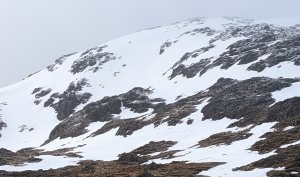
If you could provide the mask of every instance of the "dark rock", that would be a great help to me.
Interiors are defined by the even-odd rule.
[[[141,155],[154,154],[152,153],[167,151],[168,149],[169,148],[175,145],[178,142],[172,141],[162,141],[154,142],[152,141],[132,151],[132,153],[133,153]]]
[[[180,75],[185,76],[183,77],[191,78],[195,76],[203,70],[204,70],[206,66],[210,63],[210,59],[201,59],[200,61],[191,65],[187,67],[185,65],[181,64],[175,68],[173,70],[171,76],[170,74],[170,79],[172,79],[177,76]]]
[[[34,98],[38,99],[47,95],[53,90],[49,88],[50,89],[42,90],[34,96],[36,97]]]
[[[180,59],[180,60],[175,63],[172,67],[171,70],[172,70],[172,74],[168,77],[171,79],[172,79],[178,75],[182,75],[189,78],[194,77],[198,73],[206,68],[210,62],[210,59],[201,59],[193,64],[189,66],[186,66],[182,64],[183,62],[192,58],[193,59],[197,57],[199,55],[206,52],[215,47],[214,45],[208,45],[210,46],[203,47],[194,51],[185,53]]]
[[[238,64],[241,65],[250,63],[257,60],[259,55],[259,54],[252,51],[247,52],[244,56],[241,56],[241,57]]]
[[[32,171],[12,172],[0,171],[0,177],[15,177],[13,176],[21,177],[46,177],[50,176],[61,177],[75,177],[79,176],[102,177],[136,177],[139,175],[151,177],[154,175],[158,177],[164,177],[168,176],[173,177],[181,177],[185,176],[189,177],[194,176],[199,176],[198,174],[202,171],[206,171],[212,168],[225,163],[214,162],[198,163],[190,163],[180,162],[164,164],[157,164],[161,167],[156,170],[146,171],[149,169],[149,165],[145,164],[130,163],[126,164],[113,161],[94,161],[86,160],[81,162],[77,165],[73,166],[69,166],[57,169],[41,170]]]
[[[51,96],[44,104],[45,107],[50,106],[52,106],[55,110],[57,112],[57,116],[58,120],[63,120],[69,116],[70,115],[74,113],[74,109],[79,105],[81,104],[85,104],[89,100],[92,95],[89,93],[77,93],[82,90],[84,86],[89,86],[87,79],[82,79],[76,83],[72,82],[64,93],[60,94],[56,93],[52,94]],[[53,104],[56,98],[59,98],[59,101],[57,103]]]
[[[33,157],[29,157],[31,158],[28,158],[26,162],[31,163],[35,163],[43,161],[41,160],[43,159]]]
[[[166,49],[167,48],[171,46],[172,44],[172,43],[168,41],[164,43],[163,43],[160,48],[160,52],[159,53],[160,55],[163,54]]]
[[[49,97],[54,98],[59,98],[59,93],[57,92],[55,93],[54,93]]]
[[[187,124],[190,125],[195,121],[192,119],[188,119]]]
[[[148,89],[144,89],[139,87],[136,87],[126,93],[116,96],[106,97],[96,102],[90,103],[87,105],[80,111],[67,118],[53,129],[50,134],[49,139],[44,143],[47,143],[59,137],[61,138],[74,137],[84,134],[87,130],[85,129],[90,123],[98,121],[102,122],[111,121],[109,122],[96,132],[95,131],[94,135],[101,134],[115,128],[119,127],[119,128],[116,134],[117,135],[125,136],[130,135],[135,131],[149,124],[149,122],[132,118],[122,120],[118,120],[110,121],[113,119],[113,115],[121,113],[121,107],[123,106],[130,109],[135,112],[139,113],[143,113],[147,111],[151,108],[155,109],[162,106],[163,103],[159,103],[165,101],[161,99],[150,99],[147,95],[152,93],[152,91]],[[66,111],[73,107],[66,108],[61,105],[60,104],[60,108],[62,111],[62,113],[58,115],[63,115],[66,117],[65,113],[72,113]]]
[[[287,87],[291,86],[291,83],[297,82],[297,79],[273,79],[262,77],[255,77],[244,81],[240,81],[229,79],[219,79],[216,84],[209,88],[209,92],[213,93],[211,99],[210,97],[209,102],[201,111],[204,115],[203,119],[210,119],[216,120],[221,119],[225,117],[233,119],[241,119],[232,125],[236,126],[238,125],[242,126],[265,121],[265,116],[266,112],[271,104],[274,103],[274,99],[272,97],[271,92]]]
[[[37,87],[39,88],[35,88],[32,92],[31,94],[36,94],[36,93],[41,91],[43,88],[44,87]]]
[[[281,122],[285,122],[285,126],[295,126],[300,125],[300,97],[293,97],[277,103],[272,106],[268,111],[268,115],[265,121],[268,122],[275,122],[273,121]]]
[[[264,70],[267,66],[264,60],[260,60],[259,62],[254,63],[247,68],[247,70],[255,71],[260,72]]]
[[[35,105],[39,105],[41,101],[42,100],[35,100],[34,103]]]
[[[33,156],[37,155],[38,151],[31,148],[28,148],[22,149],[16,152],[13,152],[9,150],[2,148],[0,150],[0,166],[7,165],[20,165],[26,163],[26,162],[31,163],[39,162],[43,159],[36,158]]]
[[[250,149],[253,151],[257,151],[260,153],[267,153],[277,149],[283,145],[288,144],[290,144],[296,142],[300,140],[300,126],[299,126],[292,129],[285,131],[278,130],[264,134],[261,138],[265,138],[263,139],[258,141],[253,144]]]
[[[196,28],[192,30],[188,31],[184,33],[179,36],[180,37],[187,35],[193,35],[191,36],[198,34],[198,33],[202,34],[206,34],[207,36],[211,36],[217,32],[209,27],[205,27],[203,28]]]
[[[143,157],[141,157],[134,153],[124,153],[119,155],[119,159],[117,161],[120,163],[137,163],[141,164],[148,161],[147,160],[147,159]]]
[[[238,141],[246,139],[253,135],[251,134],[253,133],[249,133],[250,130],[248,128],[248,130],[236,132],[223,132],[212,135],[207,138],[200,141],[198,143],[196,146],[197,146],[200,148],[207,147],[215,145],[223,145],[221,144],[229,145],[236,141]]]
[[[300,172],[300,168],[299,164],[300,160],[300,146],[299,144],[297,145],[293,145],[289,146],[286,148],[280,148],[276,150],[276,154],[270,156],[254,162],[250,164],[240,167],[234,169],[235,171],[237,170],[250,171],[256,168],[275,168],[284,167],[284,171],[285,176],[291,176],[288,174],[292,174],[290,172],[294,171],[296,172]],[[268,174],[272,174],[270,171]]]
[[[81,94],[77,94],[74,92],[65,92],[64,94],[60,95],[60,99],[58,103],[54,104],[53,106],[57,113],[57,116],[58,120],[63,120],[73,113],[74,113],[74,110],[78,105],[86,103],[92,95],[93,94],[87,93]]]
[[[255,24],[257,25],[235,26],[231,26],[227,28],[213,39],[209,42],[211,47],[216,40],[227,40],[234,37],[246,37],[247,39],[240,40],[228,46],[227,50],[211,63],[201,66],[200,73],[200,77],[209,70],[219,66],[223,69],[228,69],[237,63],[241,65],[247,64],[253,62],[247,69],[248,70],[260,72],[268,67],[272,67],[286,61],[291,61],[296,65],[300,65],[300,50],[299,43],[300,39],[299,35],[300,31],[291,27],[289,28],[276,27],[268,24]],[[202,52],[199,51],[189,52],[183,55],[179,61],[171,68],[173,70],[170,79],[174,78],[189,66],[181,65],[184,61],[190,59],[188,58],[196,57],[200,54],[205,52],[208,50],[202,50]],[[268,58],[257,61],[262,55],[271,54]],[[192,76],[195,74],[190,71]],[[193,32],[187,32],[187,34],[192,33]]]
[[[4,128],[8,127],[7,126],[7,124],[0,119],[0,131]]]
[[[100,68],[104,63],[117,59],[114,55],[113,53],[105,52],[102,50],[108,46],[100,46],[102,47],[98,47],[90,49],[85,52],[83,52],[78,60],[74,61],[73,65],[71,67],[71,72],[74,74],[79,73],[83,71],[87,68],[89,68],[94,72],[95,72],[100,69]]]
[[[55,100],[53,97],[51,97],[44,103],[44,107],[48,107],[52,105]]]

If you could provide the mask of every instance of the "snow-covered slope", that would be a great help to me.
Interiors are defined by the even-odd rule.
[[[147,159],[142,162],[148,164],[152,162],[167,164],[173,161],[183,161],[199,163],[210,162],[220,162],[216,167],[202,171],[199,175],[218,176],[266,176],[268,171],[273,170],[272,175],[276,169],[287,174],[299,174],[299,168],[288,166],[281,160],[267,159],[287,156],[284,150],[293,155],[289,160],[289,164],[296,164],[300,154],[292,149],[299,147],[300,135],[299,121],[300,91],[300,25],[287,27],[279,26],[238,18],[221,18],[209,19],[199,18],[162,27],[145,30],[113,40],[88,50],[63,56],[56,60],[54,64],[13,85],[0,89],[0,147],[14,152],[4,151],[19,160],[11,161],[6,159],[5,155],[0,156],[0,170],[17,171],[57,168],[75,164],[83,160],[99,160],[110,161],[120,159],[122,153]],[[165,146],[164,141],[174,142],[172,145],[143,154],[133,151],[145,145],[158,142],[161,147]],[[31,147],[24,152],[18,150]],[[57,150],[64,153],[53,153]],[[273,162],[265,163],[266,159]],[[32,157],[37,159],[32,163]],[[161,153],[168,153],[167,157]]]

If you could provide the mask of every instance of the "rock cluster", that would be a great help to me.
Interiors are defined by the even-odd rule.
[[[71,72],[74,74],[79,73],[83,71],[88,68],[94,72],[98,71],[101,67],[104,64],[112,60],[118,59],[117,58],[113,53],[107,52],[103,52],[104,48],[108,47],[106,46],[100,46],[102,47],[98,47],[90,49],[82,53],[79,59],[75,61],[71,67]]]
[[[69,115],[73,114],[76,111],[74,110],[78,105],[83,104],[85,104],[89,100],[92,95],[89,93],[80,93],[81,90],[82,92],[83,87],[88,86],[88,83],[86,79],[82,79],[76,83],[72,82],[64,93],[61,94],[57,93],[53,93],[48,100],[44,102],[44,107],[48,107],[49,106],[54,108],[57,113],[57,116],[58,120],[62,120],[66,119]],[[58,99],[58,100],[55,104],[56,99]]]
[[[220,56],[215,56],[214,60],[208,60],[208,58],[200,58],[190,65],[178,64],[185,60],[191,59],[195,60],[195,58],[202,53],[189,52],[183,55],[179,61],[172,68],[172,73],[170,76],[171,79],[179,75],[189,78],[197,75],[201,76],[209,70],[220,66],[221,69],[227,69],[236,64],[240,65],[251,64],[247,69],[248,70],[260,72],[269,67],[280,66],[280,63],[288,61],[300,66],[300,29],[293,27],[276,27],[272,25],[264,24],[255,24],[257,25],[235,26],[231,26],[211,40],[208,50],[214,46],[214,42],[220,40],[225,40],[237,37],[244,37],[247,39],[240,40],[228,46],[227,51],[223,52]]]

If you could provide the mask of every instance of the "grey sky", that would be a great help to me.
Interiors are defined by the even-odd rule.
[[[61,55],[76,51],[80,51],[94,46],[111,39],[149,27],[165,25],[178,21],[195,17],[203,17],[239,16],[250,18],[271,18],[295,16],[300,16],[300,0],[0,0],[0,87],[6,85],[13,83],[36,71],[41,69],[50,64]]]

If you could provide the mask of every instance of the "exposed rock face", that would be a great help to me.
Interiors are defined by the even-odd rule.
[[[180,60],[173,65],[171,69],[172,69],[172,74],[168,77],[171,79],[179,75],[183,75],[185,77],[189,78],[193,77],[203,70],[207,68],[205,67],[211,62],[209,58],[202,59],[199,61],[189,66],[184,66],[186,65],[182,64],[184,61],[193,59],[206,52],[215,47],[212,43],[211,45],[198,49],[194,51],[185,53],[180,59]]]
[[[2,119],[2,112],[1,114],[2,110],[2,106],[7,104],[5,103],[0,103],[0,131],[1,133],[2,129],[7,127],[7,125]],[[1,134],[0,132],[0,139],[2,135]]]
[[[249,130],[243,130],[245,131],[233,132],[225,132],[219,133],[212,135],[209,137],[203,140],[199,141],[197,145],[195,145],[199,147],[199,148],[212,146],[215,145],[229,145],[234,142],[249,138],[252,134],[253,133],[249,133],[248,134]]]
[[[273,170],[267,173],[269,177],[284,176],[296,176],[298,175],[294,175],[290,172],[299,172],[300,170],[300,146],[299,144],[297,145],[293,145],[289,146],[286,148],[280,148],[275,151],[278,154],[270,156],[266,158],[259,160],[248,165],[236,168],[235,170],[240,170],[247,171],[252,170],[256,168],[274,168],[285,167],[284,170]]]
[[[10,172],[0,171],[0,177],[12,177],[16,176],[21,177],[30,177],[53,176],[76,177],[78,176],[93,177],[97,176],[102,177],[114,176],[115,177],[139,177],[137,176],[146,177],[153,177],[151,176],[160,177],[164,177],[168,176],[177,177],[205,177],[197,174],[201,173],[200,172],[208,170],[219,165],[224,164],[219,162],[193,163],[178,162],[174,162],[166,164],[157,164],[155,169],[152,168],[154,164],[146,165],[142,165],[133,163],[131,164],[124,164],[113,161],[107,161],[109,162],[101,161],[91,161],[88,160],[80,162],[78,166],[69,166],[62,168],[54,170],[53,169],[47,170],[32,171],[16,172]]]
[[[200,72],[204,70],[206,66],[210,63],[211,60],[209,59],[203,59],[198,62],[186,67],[185,65],[181,64],[175,68],[170,76],[171,79],[179,75],[181,75],[187,78],[191,78],[195,76]]]
[[[72,82],[64,93],[61,94],[57,93],[52,94],[50,98],[44,103],[44,107],[46,107],[50,106],[54,108],[57,113],[57,116],[58,120],[63,120],[67,118],[67,117],[75,112],[74,110],[77,106],[81,104],[85,104],[90,98],[92,95],[89,93],[79,93],[83,88],[84,86],[88,86],[88,83],[86,79],[82,79],[76,83]],[[60,99],[57,103],[53,103],[56,99]]]
[[[42,87],[37,87],[39,88],[35,88],[32,92],[31,94],[35,94],[39,92],[44,88]]]
[[[74,74],[79,73],[83,71],[88,67],[94,72],[98,71],[101,67],[104,64],[109,61],[117,59],[117,58],[113,53],[107,52],[103,52],[104,48],[108,47],[106,46],[100,46],[102,47],[98,47],[90,49],[82,53],[79,59],[74,62],[71,68],[71,72]]]
[[[53,90],[49,88],[49,89],[39,91],[36,95],[35,93],[35,98],[38,99],[47,95]],[[33,93],[35,91],[34,89]]]
[[[7,127],[7,124],[0,119],[0,132],[3,128]],[[1,133],[0,136],[1,138]]]
[[[180,37],[187,35],[191,35],[193,36],[199,33],[202,34],[204,34],[208,36],[211,36],[217,32],[209,27],[205,27],[203,28],[196,28],[192,30],[186,32],[180,35]]]
[[[144,163],[150,160],[159,159],[171,159],[176,157],[175,155],[176,153],[182,151],[180,150],[167,150],[171,147],[173,146],[178,142],[170,141],[164,141],[154,142],[152,141],[128,153],[124,153],[119,155],[119,157],[118,162],[123,163]],[[155,155],[151,155],[154,153],[159,153]]]
[[[30,163],[39,162],[43,159],[36,158],[33,156],[36,156],[38,152],[32,149],[28,148],[20,150],[16,152],[13,152],[9,150],[2,148],[0,150],[0,166],[5,165],[18,165],[26,163],[24,162]]]
[[[277,90],[281,90],[282,88],[289,87],[291,83],[298,82],[298,79],[273,79],[262,77],[255,77],[250,79],[242,81],[238,81],[230,79],[226,79],[222,78],[218,80],[216,84],[209,88],[209,91],[213,93],[211,98],[209,99],[209,103],[201,110],[204,115],[204,119],[210,119],[217,120],[225,117],[233,119],[240,119],[239,121],[233,124],[234,125],[243,126],[251,124],[256,124],[260,122],[266,122],[266,115],[270,105],[275,102],[272,97],[271,93]]]
[[[86,132],[85,128],[91,123],[99,121],[104,122],[112,120],[114,115],[121,113],[121,107],[123,106],[129,109],[134,112],[139,113],[147,112],[149,108],[155,108],[160,105],[157,101],[164,101],[160,99],[149,99],[147,95],[151,93],[151,90],[137,87],[124,94],[121,94],[117,96],[106,97],[96,102],[91,103],[87,105],[80,111],[76,113],[72,116],[67,118],[62,122],[58,125],[55,128],[51,133],[48,140],[45,142],[50,142],[58,137],[63,138],[70,137],[74,137],[82,134]],[[117,126],[122,125],[117,133],[121,135],[132,134],[126,129],[131,127],[137,129],[141,128],[136,121],[130,121],[134,119],[123,120],[131,122],[127,124],[123,124],[124,122],[120,120],[119,123],[121,124],[116,123]],[[122,127],[127,127],[123,130]]]
[[[132,163],[137,163],[141,164],[148,161],[147,160],[145,157],[141,157],[134,153],[122,153],[124,154],[120,154],[119,157],[118,162],[121,163],[125,164]]]
[[[167,151],[168,149],[169,148],[175,145],[178,142],[170,141],[164,141],[154,142],[152,141],[147,144],[132,151],[132,153],[138,154],[141,155],[154,154],[152,153]]]
[[[166,42],[161,45],[159,54],[161,55],[162,54],[165,52],[166,48],[170,47],[172,44],[173,43],[168,41]]]
[[[261,138],[266,138],[259,141],[258,141],[251,146],[251,150],[253,151],[257,151],[260,153],[267,153],[277,149],[283,145],[288,144],[290,144],[296,142],[300,140],[300,125],[289,130],[284,131],[280,130],[274,131],[275,132],[270,132],[262,136]]]
[[[277,121],[281,123],[276,126],[280,127],[295,126],[299,126],[300,124],[300,97],[292,97],[294,98],[287,99],[283,101],[279,102],[275,104],[270,108],[268,112],[268,116],[266,120],[266,122],[272,122]]]
[[[174,78],[178,75],[182,75],[185,77],[193,77],[198,74],[201,76],[211,69],[216,67],[221,66],[221,69],[227,69],[235,64],[242,65],[252,63],[247,69],[248,70],[260,72],[266,68],[275,66],[287,61],[293,62],[296,66],[300,64],[299,53],[300,55],[300,29],[292,27],[287,28],[281,27],[276,27],[272,25],[264,24],[256,24],[258,25],[235,26],[231,26],[211,40],[209,45],[206,49],[206,51],[214,47],[214,42],[218,40],[225,40],[236,37],[246,37],[246,39],[237,41],[229,46],[226,51],[215,59],[211,61],[206,58],[199,58],[198,60],[192,59],[197,57],[203,52],[205,48],[201,50],[200,49],[193,52],[187,53],[171,68],[173,70],[170,79]],[[186,60],[195,60],[195,62],[188,66],[179,64]]]
[[[181,122],[182,119],[197,111],[196,106],[206,99],[210,97],[209,102],[202,110],[205,119],[211,119],[216,120],[226,117],[240,120],[231,126],[245,126],[250,124],[254,124],[266,122],[266,117],[268,108],[274,101],[271,96],[271,92],[290,86],[292,82],[297,82],[297,79],[274,79],[259,77],[250,79],[243,81],[239,81],[231,79],[219,79],[217,83],[210,87],[207,92],[200,92],[196,94],[167,105],[163,102],[157,103],[157,101],[164,101],[160,99],[149,99],[147,95],[151,93],[149,89],[135,88],[128,92],[117,96],[106,97],[99,101],[87,105],[83,109],[59,124],[51,133],[46,143],[50,142],[58,137],[65,138],[78,136],[86,132],[85,128],[92,122],[98,121],[107,123],[97,131],[93,133],[93,137],[99,135],[119,127],[116,135],[127,136],[147,125],[153,124],[157,126],[164,122],[168,122],[168,125],[173,126]],[[151,119],[146,119],[142,117],[119,120],[113,120],[113,114],[120,114],[122,104],[133,111],[139,113],[147,112],[150,107],[154,110],[155,116]]]
[[[41,149],[27,148],[21,149],[15,152],[13,152],[9,150],[4,148],[0,148],[0,166],[7,165],[15,165],[13,166],[23,165],[26,163],[36,163],[42,161],[42,159],[37,157],[43,155],[60,156],[73,157],[77,157],[81,158],[82,156],[79,155],[70,151],[74,150],[74,148],[69,148],[59,149],[52,151],[45,151]]]
[[[115,128],[118,128],[118,130],[116,133],[116,135],[123,136],[125,137],[132,134],[133,132],[142,128],[147,125],[152,124],[148,121],[146,121],[140,120],[136,118],[131,118],[129,119],[114,119],[105,124],[105,125],[91,135],[94,136],[95,136],[103,134]]]
[[[139,113],[147,112],[150,108],[155,109],[158,107],[159,107],[164,104],[164,99],[158,98],[154,99],[150,99],[147,95],[152,94],[152,90],[148,89],[144,89],[140,87],[135,87],[137,88],[134,88],[125,94],[120,95],[122,98],[122,103],[124,107],[130,108],[130,110],[134,112]]]
[[[271,177],[284,176],[298,176],[291,172],[300,172],[299,166],[300,162],[299,151],[300,148],[299,145],[291,145],[300,140],[299,112],[299,97],[294,97],[277,103],[272,106],[268,109],[265,121],[268,122],[272,122],[276,121],[278,122],[274,127],[276,130],[265,134],[260,138],[264,138],[263,139],[253,144],[250,149],[253,151],[257,151],[260,153],[266,153],[274,151],[278,154],[267,157],[247,165],[234,169],[236,170],[244,170],[248,171],[257,168],[272,168],[285,167],[285,170],[272,170],[266,174]],[[290,146],[282,147],[282,146],[290,143]],[[288,126],[294,126],[286,130],[285,130]]]
[[[34,102],[35,105],[39,105],[41,102],[42,101],[41,98],[44,97],[50,93],[51,93],[52,89],[48,88],[49,89],[43,89],[43,87],[37,87],[39,88],[35,88],[32,92],[31,94],[34,94],[36,99]]]

